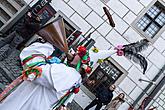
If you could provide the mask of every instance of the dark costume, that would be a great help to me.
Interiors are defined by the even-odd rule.
[[[106,105],[112,100],[113,96],[113,91],[110,91],[109,88],[100,87],[97,91],[96,94],[96,98],[83,110],[88,110],[92,107],[96,105],[96,106],[95,110],[100,110],[103,104]]]
[[[18,23],[14,29],[18,34],[24,38],[24,40],[28,40],[30,38],[40,29],[41,25],[41,21],[37,20],[36,17],[37,16],[33,16],[31,17],[27,15],[26,14],[24,19],[22,19],[22,21]]]
[[[18,45],[23,46],[19,44],[22,44],[20,43],[24,44],[28,40],[40,29],[41,25],[40,26],[40,21],[37,20],[33,17],[31,17],[27,15],[24,16],[26,17],[19,22],[18,23],[14,28],[14,31],[10,33],[7,37],[1,39],[0,42],[0,61],[1,61],[11,54],[12,50],[18,47]],[[8,44],[8,48],[5,47],[6,44]],[[4,47],[6,48],[3,48]]]

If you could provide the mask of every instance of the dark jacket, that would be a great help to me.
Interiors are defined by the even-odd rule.
[[[29,17],[28,15],[24,15],[26,16],[19,22],[18,23],[15,27],[14,30],[20,35],[25,39],[23,40],[28,40],[39,30],[41,26],[40,21],[38,21],[33,17]]]
[[[96,94],[96,98],[98,98],[98,100],[104,104],[107,104],[112,100],[113,96],[113,91],[110,91],[109,88],[101,87],[97,90]]]

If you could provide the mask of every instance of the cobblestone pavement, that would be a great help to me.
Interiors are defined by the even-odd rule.
[[[0,92],[2,92],[2,90],[3,90],[5,86],[9,84],[21,74],[21,70],[22,70],[20,61],[19,56],[20,51],[19,51],[15,49],[9,56],[1,61],[0,62]],[[4,47],[0,49],[0,55],[7,49],[7,45],[5,46]]]
[[[70,109],[71,110],[83,110],[73,99],[72,103],[68,104],[68,106]]]

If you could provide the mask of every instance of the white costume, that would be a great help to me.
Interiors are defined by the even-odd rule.
[[[19,85],[17,89],[13,92],[1,103],[0,104],[0,110],[48,110],[51,108],[52,104],[56,102],[59,99],[76,83],[80,83],[81,81],[81,77],[79,73],[73,68],[67,66],[61,63],[62,64],[58,64],[54,63],[56,64],[48,64],[40,66],[42,69],[42,76],[39,78],[31,82],[29,81],[25,81],[20,85]],[[51,55],[54,50],[53,46],[51,44],[47,43],[41,44],[43,43],[33,43],[33,44],[28,47],[27,47],[21,52],[20,56],[21,60],[22,60],[29,56],[33,54],[43,54],[47,57]],[[36,57],[26,63],[31,63],[45,60],[44,58],[40,57]]]

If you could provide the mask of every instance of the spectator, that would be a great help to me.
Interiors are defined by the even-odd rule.
[[[86,84],[88,85],[86,86],[93,87],[96,83],[97,82],[93,79],[87,79]]]
[[[112,100],[113,96],[113,91],[115,90],[116,86],[115,85],[111,85],[111,86],[108,87],[110,88],[105,88],[101,87],[97,90],[96,94],[96,98],[83,110],[88,110],[94,106],[96,105],[96,106],[95,110],[100,110],[104,103],[104,105],[106,105]]]
[[[123,93],[121,93],[111,101],[105,108],[105,110],[117,110],[122,103],[126,101],[124,101],[125,94]]]
[[[2,47],[6,46],[7,44],[9,45],[8,48],[5,49],[5,51],[1,52],[0,55],[0,61],[4,59],[11,54],[12,51],[19,46],[19,47],[23,45],[21,44],[25,44],[29,38],[30,38],[39,30],[41,25],[40,24],[40,20],[38,16],[32,17],[31,12],[27,12],[27,14],[26,14],[24,19],[18,23],[14,29],[14,31],[12,32],[6,37],[1,40],[0,41],[0,49],[4,50]]]

